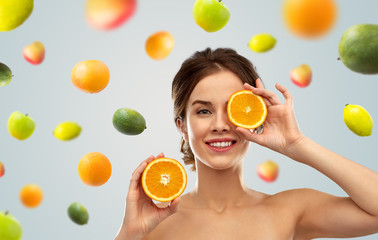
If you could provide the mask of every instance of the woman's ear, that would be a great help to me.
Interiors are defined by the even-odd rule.
[[[179,130],[181,132],[182,136],[185,141],[188,141],[188,137],[186,125],[184,121],[185,120],[183,120],[180,118],[178,118],[176,123]]]

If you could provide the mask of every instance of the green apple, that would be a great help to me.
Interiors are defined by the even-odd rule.
[[[12,73],[11,69],[6,65],[2,63],[0,63],[0,87],[5,86],[9,84],[13,76]]]
[[[8,130],[11,135],[17,139],[22,140],[24,140],[30,137],[33,133],[36,125],[34,121],[31,117],[26,114],[23,114],[18,111],[14,111],[10,116],[8,120],[8,125],[7,123]]]
[[[0,215],[0,239],[3,240],[20,240],[22,237],[22,227],[20,223],[18,222],[16,218],[15,218],[7,212],[2,212],[1,210]]]
[[[1,0],[0,3],[0,31],[9,31],[14,29],[21,25],[25,20],[29,17],[33,10],[33,0]]]
[[[223,28],[227,23],[230,17],[230,13],[228,9],[221,0],[196,0],[193,9],[193,17],[196,23],[207,32],[215,32]]]

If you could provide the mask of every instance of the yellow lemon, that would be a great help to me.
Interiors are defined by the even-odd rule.
[[[363,107],[359,105],[356,105],[348,104],[344,107],[343,118],[345,123],[350,130],[354,133],[359,136],[369,136],[372,134],[373,124],[373,120],[371,116],[367,110]]]
[[[277,42],[275,37],[274,37],[270,34],[266,33],[262,33],[256,35],[251,38],[248,44],[248,47],[253,51],[260,53],[266,52],[270,50],[275,46],[276,42]]]
[[[80,125],[79,126],[76,122],[72,122],[66,121],[68,122],[63,122],[57,125],[53,133],[56,138],[62,141],[66,141],[71,140],[79,136],[81,132],[82,129]]]
[[[0,31],[9,31],[14,29],[21,25],[25,20],[29,17],[33,10],[33,0],[1,0],[0,3]]]

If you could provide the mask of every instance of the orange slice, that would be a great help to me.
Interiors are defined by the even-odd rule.
[[[235,125],[244,128],[250,129],[254,129],[262,125],[266,118],[267,114],[267,108],[265,103],[262,97],[254,94],[249,90],[241,90],[232,94],[228,102],[227,108],[227,112],[229,120]]]
[[[186,172],[183,166],[176,160],[168,158],[159,158],[150,162],[146,167],[142,175],[142,186],[147,196],[157,201],[162,202],[168,202],[180,196],[184,191],[186,187],[187,183],[187,177]]]

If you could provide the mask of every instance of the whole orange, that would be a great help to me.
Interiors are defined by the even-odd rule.
[[[99,186],[105,184],[111,176],[112,168],[111,164],[108,158],[104,154],[97,152],[92,152],[83,156],[80,160],[78,166],[78,172],[81,179],[84,183],[90,186]]]
[[[146,53],[153,59],[156,60],[160,60],[166,58],[171,52],[174,46],[175,42],[173,37],[169,32],[165,31],[160,31],[150,35],[146,41],[145,46]]]
[[[43,199],[43,192],[41,188],[37,185],[33,184],[26,184],[21,190],[19,194],[19,197],[23,205],[29,208],[33,208],[39,206]]]
[[[337,6],[335,0],[284,0],[283,7],[283,16],[286,24],[289,30],[294,34],[301,37],[310,38],[314,38],[319,37],[327,33],[333,26],[336,20],[337,14]]]
[[[71,78],[73,85],[83,92],[92,93],[97,93],[101,91],[108,85],[110,78],[110,72],[108,68],[102,61],[96,60],[85,60],[87,61],[82,61],[76,64],[73,68],[71,74]]]

